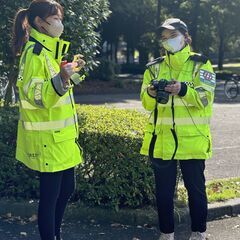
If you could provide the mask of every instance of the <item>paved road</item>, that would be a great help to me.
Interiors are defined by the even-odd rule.
[[[211,124],[213,139],[213,158],[207,162],[206,176],[207,180],[219,178],[238,177],[240,176],[240,128],[240,96],[233,101],[228,100],[224,95],[223,90],[223,83],[217,85],[212,121]],[[102,105],[103,104],[120,108],[136,109],[144,112],[144,110],[139,99],[139,94],[135,93],[131,94],[85,95],[75,97],[77,103],[86,104]]]
[[[63,229],[63,239],[66,240],[157,240],[159,236],[159,232],[156,227],[147,226],[137,226],[117,225],[113,227],[109,224],[101,224],[94,222],[83,223],[79,221],[80,222],[64,224]],[[38,235],[38,231],[36,223],[24,223],[24,221],[8,220],[0,219],[0,239],[3,240],[40,240]],[[234,217],[219,220],[208,223],[208,240],[236,240],[240,239],[240,217]],[[178,225],[176,228],[176,236],[175,240],[188,240],[190,233],[189,226],[185,225]]]

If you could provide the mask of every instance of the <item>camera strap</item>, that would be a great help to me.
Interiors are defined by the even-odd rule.
[[[172,126],[171,130],[175,143],[175,149],[173,154],[171,160],[174,160],[178,147],[178,140],[175,128],[176,123],[175,125],[175,117],[174,102],[174,96],[172,96],[172,102],[171,107],[172,113],[173,127]]]
[[[158,113],[158,104],[156,100],[156,102],[154,112],[154,130],[153,135],[155,135],[155,129],[157,121]],[[150,74],[153,80],[154,79],[157,77],[155,73],[153,71],[150,65],[146,67],[148,68],[146,69],[148,69]]]

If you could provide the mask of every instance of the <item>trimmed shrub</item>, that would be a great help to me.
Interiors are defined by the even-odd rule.
[[[88,205],[98,205],[109,206],[117,209],[124,206],[137,207],[150,203],[153,199],[154,194],[153,187],[153,174],[148,159],[139,154],[140,149],[143,136],[143,130],[147,120],[147,116],[136,111],[114,109],[112,108],[82,105],[78,107],[80,134],[79,141],[84,150],[84,163],[76,168],[76,172],[77,184],[75,193],[73,197],[73,201],[81,201]],[[0,197],[7,197],[38,198],[38,174],[26,168],[22,164],[15,160],[16,132],[17,126],[18,110],[15,108],[0,108],[0,129],[1,133],[0,140],[0,158],[1,162],[0,173]]]
[[[78,169],[78,183],[75,197],[89,203],[96,205],[126,206],[136,207],[148,203],[152,199],[153,193],[153,183],[152,172],[147,158],[143,157],[139,153],[143,136],[143,131],[146,120],[146,116],[141,113],[134,111],[114,109],[103,107],[97,107],[81,106],[78,108],[80,127],[80,136],[79,143],[83,146],[85,163]]]

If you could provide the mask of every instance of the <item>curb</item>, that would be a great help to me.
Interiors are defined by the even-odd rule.
[[[84,206],[80,204],[69,204],[66,210],[66,213],[64,219],[68,221],[90,220],[94,220],[98,222],[117,223],[132,225],[142,225],[146,224],[153,225],[158,225],[158,218],[156,210],[152,207],[148,207],[143,209],[122,209],[117,212],[113,210],[104,208],[92,208]],[[7,215],[5,214],[11,213],[12,216],[19,216],[23,218],[30,218],[32,215],[37,214],[37,201],[22,201],[0,200],[0,216]],[[240,214],[240,198],[236,198],[225,202],[209,204],[208,221],[212,221],[219,218],[228,216],[231,217]],[[176,222],[181,223],[186,223],[190,222],[189,213],[188,208],[178,208],[175,212],[175,218]]]

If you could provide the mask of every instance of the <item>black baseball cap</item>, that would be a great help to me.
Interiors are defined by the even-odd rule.
[[[160,31],[163,31],[165,29],[174,30],[178,30],[182,33],[184,33],[188,32],[188,28],[186,24],[181,20],[177,18],[169,18],[164,21],[160,27]]]

